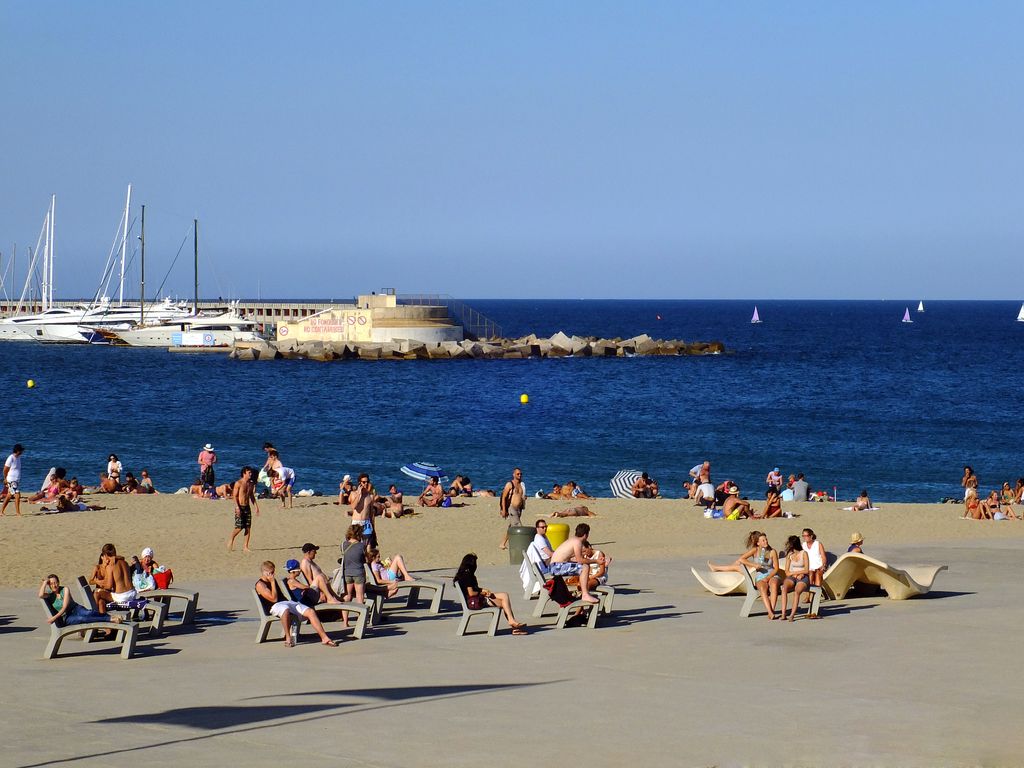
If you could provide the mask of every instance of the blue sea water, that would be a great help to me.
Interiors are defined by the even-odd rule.
[[[189,484],[197,474],[196,456],[205,441],[219,451],[218,480],[234,479],[241,464],[262,464],[265,439],[279,447],[284,463],[297,469],[297,485],[332,493],[342,475],[367,470],[380,488],[394,481],[409,494],[419,485],[397,471],[403,463],[422,459],[471,476],[476,487],[499,487],[516,464],[522,467],[529,492],[574,478],[594,495],[609,495],[608,479],[621,468],[645,469],[658,479],[665,495],[678,496],[689,468],[705,458],[712,460],[713,480],[735,479],[750,496],[760,495],[767,471],[778,465],[785,475],[803,470],[814,488],[836,488],[848,500],[865,487],[877,501],[931,501],[958,493],[963,464],[973,465],[985,490],[1024,474],[1017,447],[1024,397],[1017,379],[1015,353],[1024,325],[1015,321],[1018,305],[1004,302],[929,302],[923,315],[912,311],[913,324],[900,323],[907,302],[757,301],[763,324],[750,325],[750,301],[478,301],[470,303],[503,326],[506,335],[566,333],[724,341],[730,354],[702,357],[496,361],[413,361],[390,363],[281,361],[244,364],[219,355],[184,355],[155,350],[6,343],[2,346],[0,446],[23,442],[25,488],[37,487],[49,466],[61,465],[87,483],[94,482],[113,451],[130,472],[148,468],[162,491]]]

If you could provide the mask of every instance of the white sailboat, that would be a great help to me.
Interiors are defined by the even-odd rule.
[[[1024,304],[1022,304],[1019,312],[1017,317],[1017,321],[1020,322],[1024,322]]]
[[[26,332],[28,324],[54,312],[58,315],[64,315],[64,310],[53,310],[53,276],[55,213],[55,195],[52,195],[44,220],[43,226],[31,257],[23,289],[12,317],[0,320],[0,340],[15,341],[31,341],[33,336]],[[40,283],[40,296],[41,312],[33,315],[22,315],[22,309],[29,294],[40,253],[42,253],[42,267]]]
[[[902,320],[903,323],[913,323],[910,317],[909,307],[905,308],[905,313]]]
[[[925,309],[923,301],[919,301],[917,312],[921,313],[925,313]]]
[[[755,304],[751,320],[751,324],[758,324],[762,322],[759,316],[758,310]]]

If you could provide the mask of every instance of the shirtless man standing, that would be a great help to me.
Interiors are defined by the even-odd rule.
[[[590,531],[589,524],[581,523],[576,526],[574,535],[557,547],[552,554],[549,566],[549,574],[553,576],[579,576],[581,595],[581,601],[598,605],[599,600],[590,594],[589,584],[592,565],[603,564],[604,560],[603,556],[596,560],[589,559],[583,553],[584,542]]]
[[[360,473],[357,486],[350,494],[351,516],[354,524],[360,524],[363,529],[363,535],[374,548],[379,548],[376,535],[374,522],[376,493],[371,484],[367,473]]]
[[[514,469],[512,479],[506,483],[502,491],[499,504],[499,513],[502,518],[509,520],[509,528],[513,526],[521,526],[521,520],[526,504],[525,492],[522,480],[522,470],[518,467]],[[508,545],[509,533],[507,528],[499,549],[506,550]]]
[[[259,508],[255,497],[254,468],[245,465],[242,469],[240,479],[235,482],[232,493],[235,506],[234,528],[227,546],[228,550],[232,551],[234,542],[238,534],[244,530],[244,552],[250,552],[251,527],[252,523],[252,508],[256,509],[254,514],[259,515]]]
[[[136,598],[137,594],[132,583],[130,570],[124,558],[117,555],[115,546],[111,543],[107,543],[101,548],[100,562],[90,582],[97,587],[95,594],[98,609],[102,613],[106,613],[106,603],[111,602],[123,602]]]

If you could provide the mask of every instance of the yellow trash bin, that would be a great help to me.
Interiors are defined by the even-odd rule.
[[[569,536],[570,528],[568,524],[560,523],[549,523],[547,529],[547,537],[553,549],[557,548],[561,544],[565,542]]]

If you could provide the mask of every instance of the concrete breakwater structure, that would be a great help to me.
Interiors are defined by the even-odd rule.
[[[526,359],[530,358],[667,356],[721,354],[726,350],[721,342],[692,342],[654,339],[645,334],[627,339],[572,336],[559,332],[548,338],[539,338],[533,334],[515,339],[503,338],[432,342],[394,338],[387,342],[365,341],[313,341],[279,340],[275,342],[240,343],[231,350],[230,358],[241,360],[305,359],[318,361],[349,360],[427,360],[450,359]]]

